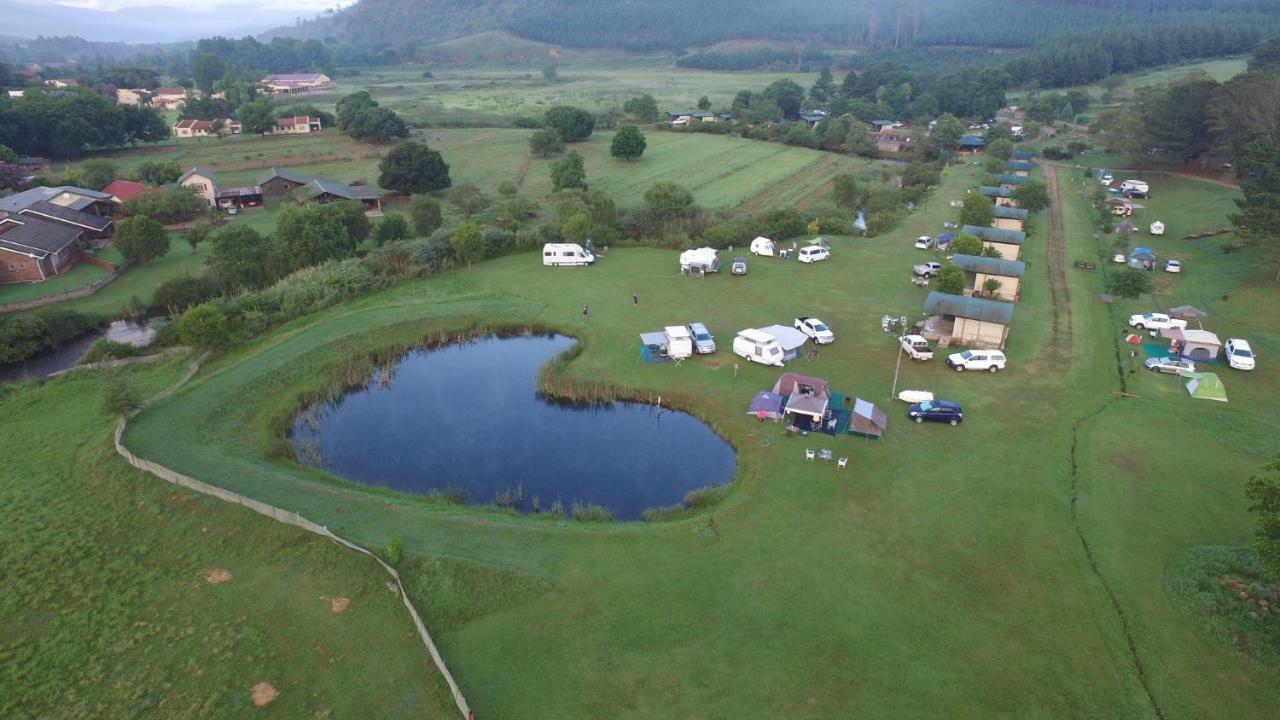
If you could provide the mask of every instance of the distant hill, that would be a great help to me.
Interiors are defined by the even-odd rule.
[[[25,38],[77,36],[86,40],[117,43],[163,43],[195,40],[213,35],[243,36],[256,34],[271,27],[294,23],[300,14],[304,19],[314,14],[268,9],[248,4],[224,6],[218,9],[192,2],[188,7],[157,6],[153,7],[134,7],[112,12],[47,3],[21,2],[17,0],[0,0],[0,25],[5,35]]]

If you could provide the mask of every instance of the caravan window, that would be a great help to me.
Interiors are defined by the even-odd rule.
[[[771,348],[771,350],[770,354],[774,355],[778,355],[782,353],[780,348],[775,346],[775,347]]]
[[[544,251],[544,257],[553,257],[554,255],[554,251]]]
[[[754,351],[755,355],[759,356],[763,355],[763,349],[757,345],[754,349]]]

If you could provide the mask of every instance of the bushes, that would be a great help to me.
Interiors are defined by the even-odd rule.
[[[0,315],[0,364],[19,362],[76,337],[101,324],[100,318],[64,309],[51,309],[34,315],[26,316]]]
[[[121,343],[102,338],[95,342],[89,348],[78,360],[77,364],[84,365],[107,360],[119,359],[143,355],[149,352],[148,348],[141,348],[125,343]]]
[[[202,303],[218,295],[219,291],[217,286],[211,279],[204,277],[183,276],[164,281],[157,289],[153,298],[153,305],[167,308],[171,312],[179,311]]]
[[[184,344],[203,349],[215,349],[225,347],[230,343],[231,337],[230,327],[225,316],[219,309],[210,304],[203,304],[184,313],[177,322],[178,333]]]
[[[123,210],[126,216],[145,215],[166,224],[181,222],[192,219],[208,211],[208,205],[206,201],[185,188],[142,193],[124,202]]]

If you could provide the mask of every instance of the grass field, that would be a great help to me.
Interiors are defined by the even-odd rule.
[[[1201,543],[1242,544],[1249,530],[1240,480],[1274,449],[1276,383],[1264,360],[1280,352],[1274,291],[1249,253],[1223,256],[1208,242],[1177,241],[1180,227],[1221,218],[1231,198],[1227,188],[1175,179],[1154,186],[1150,207],[1172,228],[1156,252],[1184,254],[1189,269],[1154,298],[1111,306],[1098,302],[1099,275],[1071,270],[1050,293],[1044,218],[1038,218],[1026,254],[1030,272],[1013,321],[1009,370],[997,376],[958,375],[934,364],[905,366],[899,387],[922,387],[964,403],[969,420],[959,428],[907,425],[901,403],[888,402],[895,346],[878,329],[882,313],[917,316],[924,292],[906,282],[907,267],[925,255],[909,247],[912,236],[936,230],[952,211],[945,204],[981,178],[969,168],[952,168],[934,197],[895,234],[872,241],[837,238],[833,261],[818,266],[756,262],[747,278],[680,279],[672,252],[617,250],[591,270],[553,271],[522,254],[399,288],[300,321],[214,361],[179,395],[138,417],[125,439],[135,451],[193,475],[301,512],[375,546],[399,536],[422,563],[462,562],[461,593],[493,611],[435,628],[447,659],[481,717],[632,716],[841,717],[873,706],[882,716],[984,718],[995,716],[1133,718],[1164,716],[1267,718],[1280,699],[1274,668],[1251,661],[1165,592],[1169,563]],[[698,397],[700,411],[736,444],[741,462],[735,488],[721,508],[677,523],[609,527],[530,519],[362,490],[312,470],[267,459],[267,429],[327,369],[358,353],[474,321],[553,324],[580,337],[587,350],[568,370],[575,377]],[[677,368],[636,363],[635,332],[676,321],[702,319],[725,341],[738,329],[812,312],[830,323],[839,341],[794,369],[829,378],[835,388],[884,403],[892,421],[884,441],[823,440],[851,462],[847,473],[801,459],[811,440],[791,438],[742,414],[754,391],[771,385],[777,372],[748,366],[735,376],[725,353]],[[1190,301],[1207,307],[1215,330],[1252,339],[1264,361],[1253,375],[1222,371],[1233,401],[1225,406],[1189,399],[1172,381],[1118,368],[1115,344],[1127,312]],[[1063,170],[1067,258],[1098,258],[1079,182]],[[486,572],[507,572],[512,590],[498,598]],[[628,303],[635,288],[643,294],[639,310]]]

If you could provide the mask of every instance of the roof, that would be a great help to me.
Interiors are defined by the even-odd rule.
[[[108,184],[102,191],[122,201],[127,200],[141,193],[146,190],[146,186],[141,183],[127,180],[117,179]]]
[[[1015,150],[1012,157],[1016,160],[1030,160],[1033,156],[1032,152],[1028,150]]]
[[[1018,261],[1014,261],[991,257],[958,254],[951,257],[951,262],[967,272],[981,273],[983,274],[1022,278],[1025,272],[1025,263]]]
[[[43,257],[60,251],[81,237],[84,231],[75,227],[36,216],[24,216],[8,218],[0,222],[0,247],[36,257]]]
[[[199,129],[212,130],[214,122],[210,120],[188,119],[176,121],[173,127],[181,129]]]
[[[94,200],[111,200],[111,195],[106,193],[72,186],[59,186],[55,187],[39,186],[0,199],[0,211],[16,213],[40,201],[46,201],[63,193],[70,193]]]
[[[984,139],[975,135],[967,134],[961,136],[959,143],[961,147],[983,147],[987,144]]]
[[[890,120],[882,120],[873,120],[870,124],[874,126],[879,127],[891,126],[894,121]]]
[[[813,394],[827,398],[830,394],[828,383],[825,379],[788,372],[782,374],[776,382],[773,388],[773,393],[780,395],[793,395],[799,392],[800,386],[807,386],[813,389]]]
[[[224,188],[218,188],[216,195],[217,198],[231,197],[244,197],[248,196],[261,195],[263,190],[258,186],[248,186]]]
[[[986,186],[981,186],[979,189],[981,194],[990,197],[995,197],[1008,198],[1012,196],[1012,191],[1006,188]]]
[[[346,199],[359,200],[370,200],[379,199],[383,196],[374,188],[367,186],[354,186],[323,178],[312,178],[309,184],[312,190],[310,197],[315,197],[322,194],[327,194]]]
[[[1182,342],[1203,345],[1221,346],[1221,342],[1216,334],[1212,332],[1200,329],[1190,329],[1174,327],[1163,330],[1160,334],[1164,337],[1178,340]]]
[[[651,345],[661,347],[667,345],[667,336],[662,332],[644,332],[639,335],[642,344],[647,346]]]
[[[752,328],[747,328],[737,333],[737,335],[750,341],[764,343],[776,341],[775,337],[762,329]]]
[[[787,397],[785,412],[792,413],[800,413],[821,418],[825,414],[830,399],[824,395],[800,394],[792,394]]]
[[[856,398],[850,421],[849,432],[857,434],[880,437],[887,426],[887,415],[876,405],[860,398]]]
[[[301,174],[277,167],[272,167],[258,178],[257,183],[261,185],[265,184],[271,180],[278,178],[283,180],[301,185],[305,185],[316,179],[315,176]]]
[[[179,183],[185,182],[190,177],[194,175],[199,175],[212,180],[216,180],[216,174],[211,170],[202,167],[196,166],[183,174],[179,179]]]
[[[787,351],[793,350],[802,346],[807,342],[808,337],[801,332],[790,326],[780,325],[773,325],[760,328],[762,331],[774,337],[782,348]]]
[[[995,206],[993,209],[993,214],[995,218],[1026,220],[1029,216],[1029,211],[1024,208],[1017,208],[1005,206]]]
[[[1017,185],[1025,183],[1029,181],[1028,177],[1009,174],[1001,174],[996,176],[999,183]]]
[[[1026,233],[1022,231],[980,226],[964,225],[960,232],[976,236],[985,241],[1022,245],[1025,241]]]
[[[318,118],[306,116],[277,117],[276,126],[303,125],[318,124],[322,121]]]
[[[173,96],[185,96],[188,92],[186,88],[175,86],[159,87],[153,92],[153,96],[160,96],[164,95]]]
[[[263,77],[262,83],[274,83],[283,85],[302,84],[327,81],[327,76],[319,73],[296,73],[292,74],[269,74]]]
[[[749,406],[747,415],[758,415],[763,412],[766,417],[780,419],[782,407],[785,401],[783,397],[774,393],[767,391],[760,391],[755,396]]]
[[[1139,246],[1141,247],[1136,247],[1128,253],[1128,258],[1135,259],[1153,260],[1157,257],[1150,248]]]
[[[64,223],[70,223],[88,229],[96,231],[104,231],[110,228],[112,224],[111,219],[67,207],[60,206],[46,201],[40,201],[21,211],[21,215],[34,214]]]
[[[948,294],[935,291],[929,293],[924,304],[924,309],[932,314],[950,315],[979,321],[999,324],[1009,326],[1011,322],[1014,307],[1012,303]]]
[[[1004,166],[1006,169],[1013,170],[1030,171],[1034,169],[1034,164],[1028,161],[1020,160],[1005,161]]]

